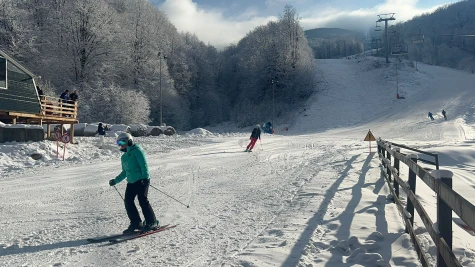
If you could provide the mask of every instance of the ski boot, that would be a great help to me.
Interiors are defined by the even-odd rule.
[[[130,234],[136,232],[136,230],[142,230],[143,228],[144,227],[142,222],[141,222],[137,224],[133,224],[131,223],[126,230],[123,231],[124,234]]]
[[[160,227],[160,223],[159,225],[158,219],[156,222],[149,224],[147,224],[143,227],[142,232],[143,233],[151,231],[158,230]]]

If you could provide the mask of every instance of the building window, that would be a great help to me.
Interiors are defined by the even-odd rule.
[[[5,58],[1,58],[0,56],[0,89],[7,89],[7,61]]]

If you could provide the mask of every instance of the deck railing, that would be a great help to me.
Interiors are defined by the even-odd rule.
[[[40,96],[41,104],[41,115],[48,117],[48,116],[65,117],[69,117],[74,119],[77,118],[78,102],[76,101],[68,101],[62,102],[65,100],[54,97],[46,96],[42,95],[44,96]]]

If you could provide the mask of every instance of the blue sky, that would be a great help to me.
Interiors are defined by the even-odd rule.
[[[172,22],[179,30],[194,33],[202,40],[219,48],[238,41],[247,33],[256,27],[265,24],[271,20],[276,20],[286,4],[293,6],[301,19],[301,25],[305,30],[320,27],[337,27],[365,32],[374,25],[378,14],[389,13],[395,13],[396,22],[404,21],[426,12],[431,12],[441,5],[458,2],[454,0],[366,0],[360,1],[352,0],[228,0],[148,0],[167,14]]]

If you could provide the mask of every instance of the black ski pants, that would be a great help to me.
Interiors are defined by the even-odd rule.
[[[148,197],[148,192],[150,180],[146,179],[142,179],[134,183],[128,183],[126,188],[125,195],[125,207],[131,224],[138,224],[142,221],[134,201],[136,196],[137,197],[145,220],[147,224],[156,223],[156,217],[154,212],[149,202]]]

